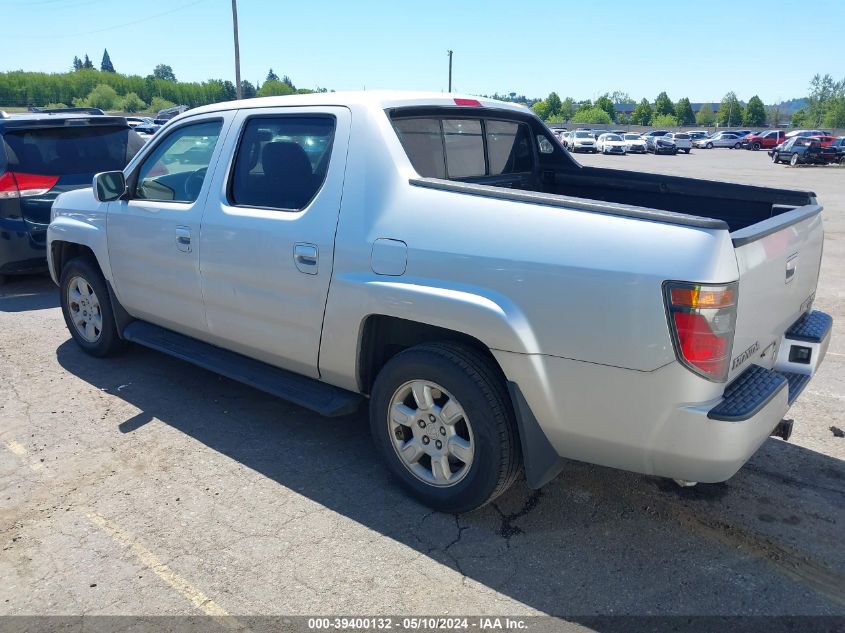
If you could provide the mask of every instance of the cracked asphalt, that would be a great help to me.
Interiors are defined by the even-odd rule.
[[[435,513],[407,498],[391,483],[370,442],[365,412],[339,419],[325,419],[257,391],[157,353],[136,347],[116,359],[97,360],[84,355],[70,340],[60,313],[56,289],[46,277],[12,279],[0,291],[0,613],[81,615],[462,614],[508,615],[555,614],[576,622],[594,615],[845,615],[845,414],[845,169],[773,167],[763,153],[710,150],[683,156],[578,157],[587,163],[815,190],[825,207],[826,249],[816,306],[835,315],[834,337],[824,366],[789,414],[796,421],[792,442],[770,439],[745,467],[727,483],[682,489],[665,480],[572,462],[542,491],[531,491],[521,482],[490,506],[460,517]]]

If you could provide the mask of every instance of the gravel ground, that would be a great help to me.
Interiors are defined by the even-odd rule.
[[[560,615],[593,628],[592,615],[845,615],[845,442],[839,429],[845,430],[845,169],[773,166],[764,153],[703,149],[688,156],[578,157],[585,163],[813,190],[826,207],[826,250],[816,305],[837,318],[827,361],[789,415],[796,420],[792,442],[770,439],[729,483],[682,489],[664,480],[573,462],[547,487],[534,493],[521,482],[493,505],[461,517],[434,513],[408,499],[390,482],[370,443],[365,413],[329,420],[161,354],[137,348],[116,359],[98,360],[86,356],[69,340],[51,281],[40,277],[12,279],[0,291],[0,614],[82,615],[433,614]]]

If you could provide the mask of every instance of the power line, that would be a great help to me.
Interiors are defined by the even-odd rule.
[[[49,39],[63,39],[101,33],[117,29],[121,29],[130,26],[151,20],[183,10],[198,5],[208,0],[194,0],[196,1],[172,9],[154,14],[148,15],[142,18],[135,20],[94,30],[67,34],[49,35]],[[32,39],[32,33],[28,32],[26,37]]]

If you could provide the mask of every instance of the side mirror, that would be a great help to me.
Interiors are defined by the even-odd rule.
[[[126,183],[124,175],[122,171],[101,172],[94,176],[93,187],[95,197],[98,202],[110,202],[118,199],[123,196],[126,190]]]

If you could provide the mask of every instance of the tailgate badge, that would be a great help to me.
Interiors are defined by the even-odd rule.
[[[789,283],[794,277],[796,270],[798,253],[792,255],[787,259],[786,264],[785,279],[785,283]]]

